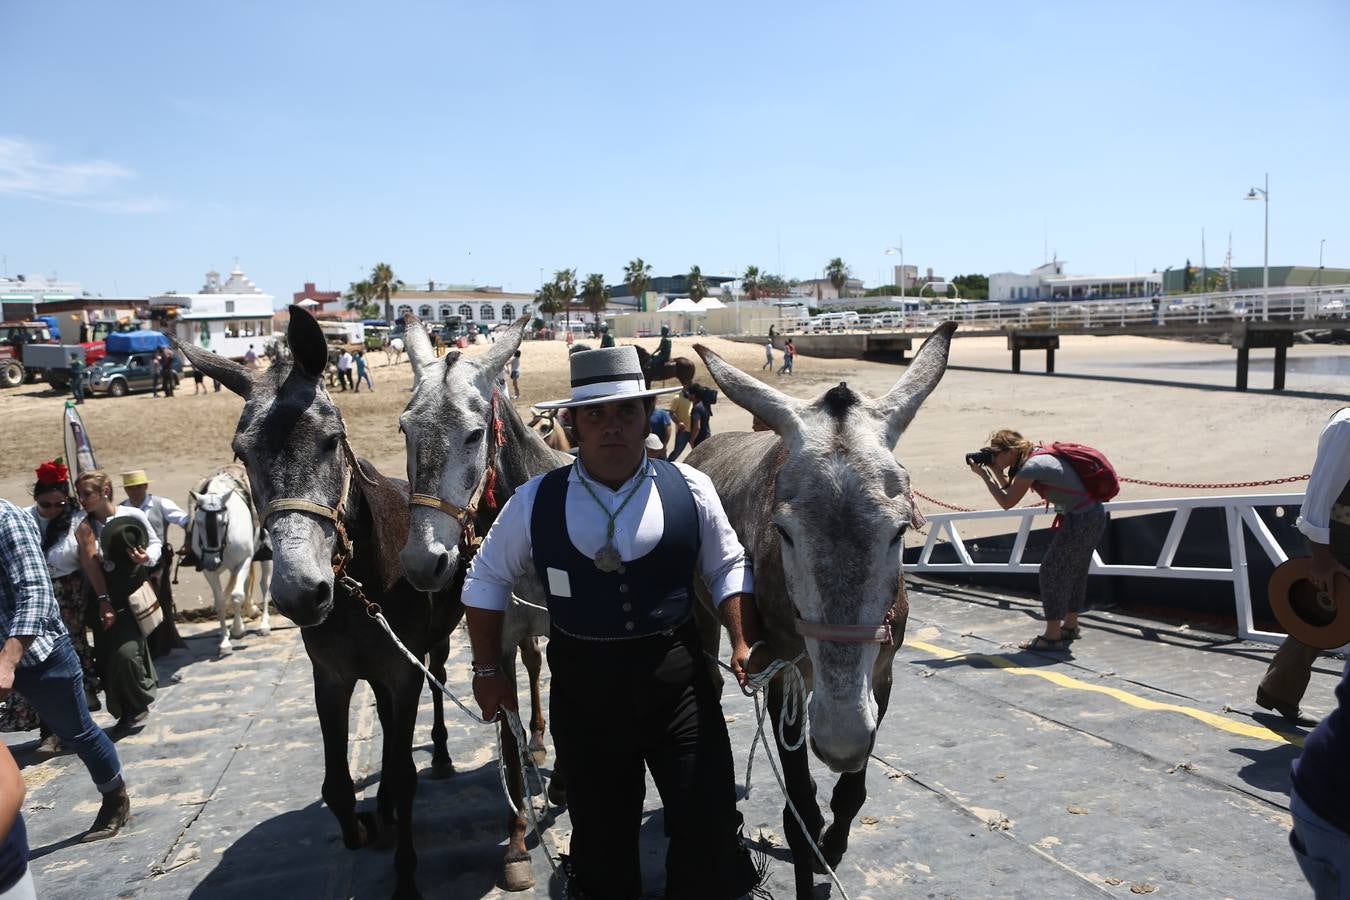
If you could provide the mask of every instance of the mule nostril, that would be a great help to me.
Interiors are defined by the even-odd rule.
[[[437,558],[433,572],[433,576],[438,578],[444,575],[449,565],[449,554],[443,551]]]
[[[320,582],[316,588],[314,594],[314,604],[317,608],[328,602],[331,597],[331,586],[326,582]]]

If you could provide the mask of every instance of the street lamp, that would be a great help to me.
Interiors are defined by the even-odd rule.
[[[900,258],[900,274],[898,280],[901,291],[900,295],[903,300],[904,296],[904,286],[905,274],[903,240],[902,236],[899,245],[893,246],[888,246],[884,252],[887,255],[894,255],[898,254]]]
[[[1319,248],[1318,284],[1319,288],[1322,284],[1323,262],[1323,256],[1324,246],[1326,242],[1326,238],[1320,239]]]
[[[1269,184],[1268,173],[1265,174],[1264,189],[1251,187],[1245,199],[1252,200],[1258,199],[1258,195],[1264,202],[1264,242],[1263,265],[1263,308],[1262,317],[1263,321],[1268,321],[1268,300],[1269,278],[1268,258],[1269,242],[1269,195],[1268,190]]]

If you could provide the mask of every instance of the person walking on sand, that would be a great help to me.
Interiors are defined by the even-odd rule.
[[[510,372],[511,394],[518,399],[520,396],[519,380],[520,374],[521,352],[518,348],[513,354],[510,364]]]
[[[783,363],[777,374],[782,375],[792,375],[796,352],[795,345],[792,338],[788,338],[783,349]]]
[[[354,364],[356,372],[355,383],[355,392],[359,393],[361,382],[364,380],[370,391],[373,392],[373,383],[370,376],[368,363],[364,355],[364,351],[357,351],[354,357]]]
[[[762,367],[762,371],[766,370],[772,372],[774,363],[773,355],[774,349],[773,343],[771,338],[766,340],[764,347],[765,349],[765,362]]]
[[[344,348],[338,357],[336,365],[339,383],[343,392],[346,392],[350,386],[354,389],[354,385],[352,377],[352,355],[348,350]]]

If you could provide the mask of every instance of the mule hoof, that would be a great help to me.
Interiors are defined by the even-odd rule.
[[[433,779],[440,780],[450,778],[456,774],[456,770],[452,761],[448,760],[442,763],[440,762],[433,762],[429,770],[429,777]]]
[[[232,646],[227,643],[219,646],[219,655],[223,657],[231,655],[233,651]]]
[[[530,859],[527,855],[524,859],[507,861],[504,866],[502,888],[510,892],[518,892],[532,889],[536,883],[534,878]]]
[[[265,637],[269,636],[271,631],[270,626],[265,626],[258,629],[258,633],[261,637]]]
[[[237,633],[232,629],[230,636],[232,640],[239,640],[245,637],[246,631],[240,629]]]
[[[344,837],[344,843],[348,850],[355,850],[371,846],[378,837],[380,830],[376,816],[369,812],[362,812],[357,814],[357,825],[354,841],[349,841]]]

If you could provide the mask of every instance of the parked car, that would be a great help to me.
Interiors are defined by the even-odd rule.
[[[147,351],[129,354],[110,354],[88,369],[85,375],[87,382],[87,390],[94,394],[106,394],[113,397],[125,396],[129,392],[152,389],[154,382],[153,372],[150,363],[150,355]],[[174,377],[177,382],[181,368],[181,360],[175,356]]]

